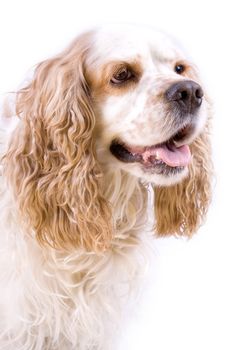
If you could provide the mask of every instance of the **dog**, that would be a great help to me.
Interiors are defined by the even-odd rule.
[[[0,348],[7,350],[109,350],[114,348],[115,324],[120,323],[122,312],[132,286],[136,285],[147,257],[149,244],[153,237],[163,237],[171,235],[191,237],[204,220],[211,197],[211,176],[212,172],[210,136],[211,105],[202,85],[197,67],[193,64],[178,44],[166,34],[149,27],[133,25],[106,25],[80,34],[69,47],[55,57],[41,63],[35,68],[32,79],[17,92],[11,108],[4,106],[2,114],[6,124],[14,125],[9,132],[1,130],[1,146],[0,215],[1,219],[0,264],[1,273],[0,292]]]

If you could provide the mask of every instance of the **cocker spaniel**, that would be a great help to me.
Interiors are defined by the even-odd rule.
[[[201,85],[198,71],[177,43],[166,35],[151,28],[131,25],[110,25],[83,33],[62,53],[38,65],[30,82],[17,92],[15,103],[17,126],[1,140],[2,166],[0,189],[1,220],[0,257],[0,348],[6,350],[112,350],[115,344],[111,339],[116,329],[115,320],[120,319],[123,306],[145,263],[152,231],[158,236],[176,235],[191,236],[197,229],[205,216],[210,199],[210,187],[211,168],[209,135],[210,105]],[[155,215],[152,223],[151,214],[152,201]],[[3,119],[10,121],[3,113]]]

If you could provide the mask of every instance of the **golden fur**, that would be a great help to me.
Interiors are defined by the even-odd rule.
[[[155,190],[155,198],[156,232],[159,236],[169,235],[173,234],[190,236],[197,231],[204,219],[211,200],[211,180],[213,172],[211,158],[211,150],[209,138],[209,125],[206,125],[204,132],[195,140],[191,146],[193,158],[189,168],[189,173],[188,177],[178,184],[168,187],[157,187]]]
[[[104,249],[109,245],[112,235],[110,207],[101,193],[101,187],[102,176],[95,155],[92,135],[95,124],[95,118],[92,108],[87,84],[84,76],[83,65],[86,48],[84,39],[79,39],[70,49],[60,56],[42,63],[37,67],[33,81],[26,87],[19,91],[16,104],[16,112],[22,120],[22,125],[15,134],[5,157],[6,169],[6,176],[13,187],[23,221],[28,226],[36,232],[36,237],[41,244],[46,243],[55,248],[64,249],[80,246],[96,251]]]

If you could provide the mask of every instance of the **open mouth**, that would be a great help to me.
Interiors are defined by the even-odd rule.
[[[110,148],[111,153],[119,160],[126,163],[140,163],[144,171],[146,171],[166,175],[176,174],[184,169],[191,161],[191,155],[189,145],[184,142],[188,140],[194,130],[194,126],[192,124],[188,124],[180,129],[165,142],[155,145],[142,147],[130,146],[116,139],[112,141]]]

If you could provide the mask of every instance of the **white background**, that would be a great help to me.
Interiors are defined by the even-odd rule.
[[[233,11],[230,7],[230,1],[169,0],[151,1],[144,0],[136,1],[118,0],[114,1],[94,0],[74,1],[70,0],[44,1],[8,0],[0,3],[0,93],[16,89],[29,68],[40,61],[54,54],[67,45],[74,36],[85,27],[95,24],[114,21],[148,23],[171,33],[181,41],[199,66],[207,88],[214,103],[213,142],[214,159],[216,172],[216,182],[213,201],[206,223],[195,237],[189,242],[173,239],[158,240],[155,242],[156,252],[155,264],[141,305],[135,305],[136,314],[133,318],[121,341],[120,350],[215,350],[233,350],[233,230],[232,226],[233,212],[232,203],[233,187],[232,183],[233,123],[232,105],[233,101]]]

